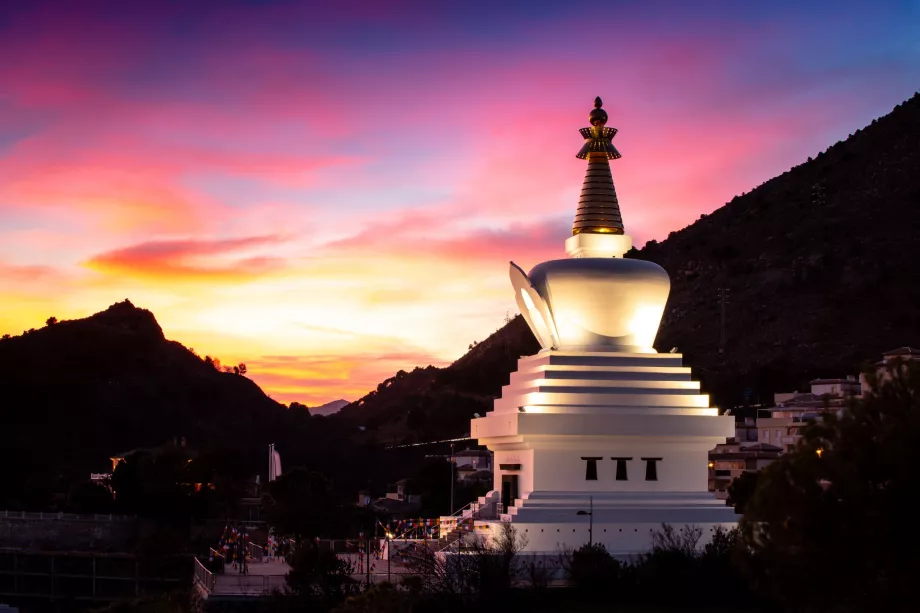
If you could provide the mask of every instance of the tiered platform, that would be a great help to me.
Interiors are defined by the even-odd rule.
[[[694,524],[710,535],[719,526],[730,527],[736,524],[735,512],[708,492],[707,451],[734,434],[734,419],[718,415],[678,354],[611,352],[545,351],[519,360],[519,367],[488,415],[472,421],[472,435],[495,452],[495,490],[502,493],[503,512],[499,519],[513,522],[528,539],[528,550],[549,552],[561,547],[577,547],[588,540],[589,518],[577,512],[593,513],[593,541],[602,543],[621,556],[650,549],[651,535],[665,523],[680,527]],[[496,528],[496,521],[478,523]]]

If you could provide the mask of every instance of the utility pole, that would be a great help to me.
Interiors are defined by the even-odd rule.
[[[451,453],[450,458],[451,482],[450,497],[450,514],[453,515],[454,511],[454,483],[455,479],[454,472],[455,463],[454,452],[454,443],[451,443],[450,446]]]
[[[719,296],[721,317],[720,332],[719,353],[724,354],[726,342],[726,306],[728,303],[730,295],[730,290],[727,288],[722,287],[718,288]]]
[[[366,589],[370,589],[370,547],[371,541],[370,536],[370,532],[368,532],[364,540],[365,556],[366,585]]]

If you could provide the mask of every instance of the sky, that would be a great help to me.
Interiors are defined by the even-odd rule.
[[[400,369],[449,364],[516,312],[507,270],[511,260],[525,268],[563,255],[586,165],[575,158],[595,95],[603,98],[622,158],[611,163],[626,228],[636,244],[659,240],[871,122],[920,89],[920,2],[605,2],[445,2],[143,1],[19,2],[0,0],[0,335],[42,326],[47,318],[82,318],[126,298],[155,314],[167,337],[228,363],[246,362],[251,377],[275,400],[314,406],[336,398],[355,400]]]

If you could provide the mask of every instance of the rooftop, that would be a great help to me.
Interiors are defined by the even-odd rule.
[[[913,348],[908,346],[903,347],[899,348],[881,354],[885,357],[908,356],[914,356],[912,355],[920,356],[920,349]]]

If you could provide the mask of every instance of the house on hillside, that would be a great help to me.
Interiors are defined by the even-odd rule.
[[[727,490],[732,481],[745,472],[757,472],[780,456],[783,450],[778,446],[761,443],[743,443],[734,439],[730,439],[724,444],[717,445],[709,454],[708,472],[709,476],[709,491],[713,492],[720,499],[727,499]]]
[[[109,458],[111,462],[112,472],[114,473],[119,463],[133,456],[142,454],[154,456],[154,457],[169,453],[180,452],[190,459],[195,459],[198,455],[198,451],[188,446],[187,441],[185,437],[174,437],[171,441],[159,446],[142,448],[137,448],[114,455]]]
[[[372,500],[366,492],[359,493],[359,502],[367,502],[367,506],[376,514],[394,518],[407,518],[414,517],[421,508],[422,502],[421,495],[409,493],[411,489],[411,479],[401,479],[388,489],[392,490],[383,497]]]
[[[786,451],[791,450],[800,439],[802,428],[810,422],[819,418],[821,414],[829,412],[840,413],[851,398],[862,396],[862,386],[854,375],[843,378],[821,378],[811,381],[811,391],[806,393],[793,392],[775,394],[776,407],[760,410],[756,424],[760,443],[777,446]]]
[[[882,360],[875,362],[876,372],[881,380],[885,380],[889,378],[888,370],[895,361],[913,361],[920,360],[920,349],[905,346],[886,352],[882,354]],[[864,374],[860,374],[860,381],[862,388],[864,394],[871,391],[871,385]]]
[[[172,454],[180,454],[189,462],[199,457],[199,451],[187,445],[186,437],[174,437],[172,441],[155,447],[137,448],[111,456],[112,475],[115,472],[119,463],[135,456],[149,456],[155,460],[161,457],[168,457]],[[203,489],[214,489],[214,484],[207,482],[196,482],[194,483],[180,483],[180,485],[190,488],[197,492]],[[99,474],[94,473],[91,478],[99,478]],[[250,490],[253,484],[249,484]]]
[[[458,481],[466,482],[483,481],[491,481],[493,477],[492,452],[486,449],[467,449],[454,454],[453,459],[456,466],[456,473]]]

